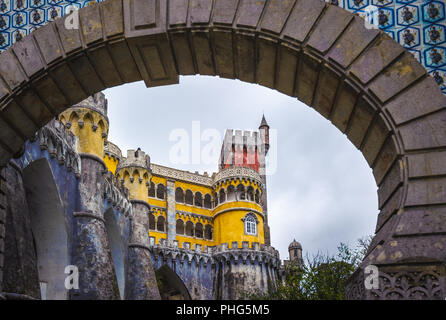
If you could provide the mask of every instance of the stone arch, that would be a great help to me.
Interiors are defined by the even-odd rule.
[[[155,271],[156,278],[159,285],[159,289],[162,300],[179,300],[177,299],[186,300],[191,300],[191,297],[187,288],[180,277],[169,267],[166,265],[162,265],[159,269]]]
[[[364,264],[392,265],[396,263],[410,264],[414,258],[433,264],[446,261],[445,245],[446,223],[430,223],[444,213],[446,182],[446,151],[446,99],[434,81],[410,53],[380,30],[367,29],[362,19],[342,9],[319,0],[243,0],[239,1],[203,0],[201,6],[190,6],[187,1],[136,0],[131,1],[109,0],[80,9],[81,29],[64,29],[66,16],[36,30],[0,54],[0,165],[4,165],[49,118],[39,116],[48,112],[56,116],[67,108],[104,89],[125,83],[144,80],[148,87],[178,83],[179,75],[213,75],[262,85],[297,98],[314,109],[338,127],[361,152],[372,169],[378,189],[379,209],[375,237]]]
[[[125,285],[125,254],[124,245],[122,241],[121,233],[117,218],[112,208],[109,208],[104,215],[105,226],[110,250],[117,283],[119,290],[119,294],[122,300],[124,299]]]
[[[66,275],[65,270],[70,261],[68,250],[69,242],[67,226],[63,210],[63,206],[51,167],[46,159],[44,158],[34,161],[23,170],[23,178],[31,219],[31,227],[36,247],[38,272],[42,295],[42,299],[49,300],[63,300],[68,299],[68,291],[65,287],[64,283]]]

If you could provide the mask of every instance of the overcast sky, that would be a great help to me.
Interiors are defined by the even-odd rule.
[[[263,111],[271,129],[277,130],[277,143],[270,148],[270,153],[277,154],[277,168],[276,173],[267,177],[269,222],[271,229],[272,245],[280,251],[281,259],[288,258],[288,245],[294,238],[302,244],[304,253],[314,254],[318,251],[335,253],[338,243],[343,242],[353,246],[359,238],[373,233],[378,213],[376,187],[371,170],[362,155],[338,129],[315,111],[298,101],[273,90],[256,85],[213,77],[180,77],[180,84],[155,88],[146,88],[143,81],[109,89],[104,92],[108,101],[108,114],[110,122],[109,140],[117,144],[126,156],[126,150],[140,148],[151,156],[151,162],[184,170],[212,173],[216,171],[219,152],[214,152],[213,161],[202,160],[200,164],[192,164],[192,157],[188,164],[173,164],[169,153],[179,143],[169,138],[181,129],[192,137],[193,123],[196,129],[198,120],[201,134],[217,130],[222,138],[226,129],[258,130]],[[206,147],[207,141],[201,141],[201,150]]]

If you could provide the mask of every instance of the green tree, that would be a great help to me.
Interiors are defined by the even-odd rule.
[[[340,300],[344,299],[344,293],[347,282],[349,278],[360,264],[367,251],[371,241],[371,236],[360,238],[354,250],[342,242],[338,247],[337,255],[324,254],[320,252],[312,256],[306,254],[304,265],[300,265],[292,263],[285,266],[285,278],[283,282],[278,284],[276,288],[266,293],[245,293],[242,298],[249,299],[293,300]]]

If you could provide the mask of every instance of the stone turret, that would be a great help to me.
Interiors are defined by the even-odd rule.
[[[150,158],[146,153],[139,148],[136,150],[127,150],[127,157],[123,158],[116,169],[116,173],[120,179],[129,190],[131,200],[136,200],[148,203],[147,202],[148,190],[149,189],[152,176],[150,166]]]
[[[68,130],[70,130],[78,139],[78,152],[80,153],[93,155],[102,159],[104,154],[104,143],[108,135],[109,123],[107,116],[107,101],[104,94],[101,92],[93,95],[63,112],[59,116],[59,120],[63,122]]]

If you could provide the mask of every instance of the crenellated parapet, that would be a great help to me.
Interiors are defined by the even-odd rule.
[[[117,167],[122,159],[123,158],[122,153],[119,147],[113,143],[107,140],[106,140],[104,144],[104,154],[103,159],[105,163],[108,170],[115,174]]]
[[[111,206],[115,208],[126,216],[132,216],[132,205],[129,199],[129,192],[127,188],[125,188],[124,184],[117,179],[111,172],[108,172],[105,177],[104,197],[108,202]]]
[[[58,160],[59,165],[63,165],[67,167],[68,171],[72,171],[78,178],[80,176],[81,164],[80,158],[76,148],[77,141],[75,136],[71,132],[67,131],[63,123],[58,120],[54,119],[47,124],[46,126],[41,128],[29,141],[31,143],[38,143],[40,151],[47,151],[50,157]],[[25,151],[21,158],[18,160],[23,168],[25,167],[33,161],[38,159],[36,157],[42,156],[34,153],[33,148],[29,148],[25,147]]]

